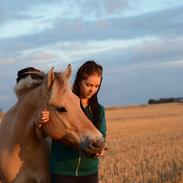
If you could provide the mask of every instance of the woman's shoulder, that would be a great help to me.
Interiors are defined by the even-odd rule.
[[[99,103],[99,108],[100,112],[105,111],[105,107]]]

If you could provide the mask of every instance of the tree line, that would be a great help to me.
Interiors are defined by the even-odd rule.
[[[183,98],[179,97],[181,98],[166,98],[154,99],[150,99],[148,100],[148,104],[154,104],[165,103],[178,102],[183,102]]]

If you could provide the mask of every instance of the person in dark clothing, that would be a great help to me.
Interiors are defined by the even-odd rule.
[[[43,80],[45,76],[44,72],[40,71],[40,70],[33,67],[27,67],[23,69],[22,69],[17,72],[17,77],[16,81],[17,83],[21,80],[29,76],[33,79],[39,80],[41,81]]]

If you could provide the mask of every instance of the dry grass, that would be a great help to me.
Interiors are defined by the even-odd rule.
[[[109,149],[103,158],[101,158],[100,171],[100,183],[183,183],[183,104],[159,104],[133,107],[111,108],[106,111],[108,135],[107,136],[107,142]],[[1,120],[1,113],[0,118]]]
[[[135,107],[113,108],[115,109],[106,110],[107,124],[108,133],[107,142],[109,149],[103,158],[101,158],[100,171],[100,183],[183,183],[183,104],[167,104],[151,105]]]

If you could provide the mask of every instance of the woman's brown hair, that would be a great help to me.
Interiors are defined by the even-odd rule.
[[[102,79],[102,70],[103,70],[102,66],[98,64],[95,61],[91,60],[93,61],[88,61],[86,62],[78,69],[75,80],[73,84],[73,91],[79,98],[80,96],[80,85],[81,81],[86,79],[90,76],[96,74],[101,77],[101,81],[99,87],[97,91],[89,100],[89,106],[91,110],[93,117],[94,122],[93,120],[95,126],[99,129],[100,124],[100,111],[99,106],[98,99],[97,95],[101,85]]]

